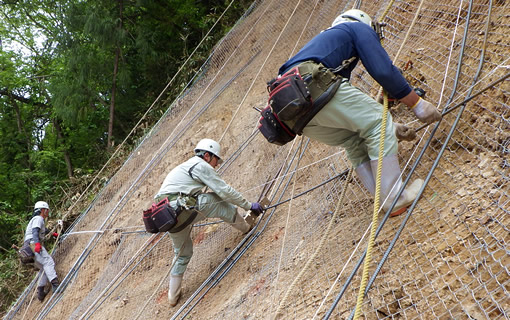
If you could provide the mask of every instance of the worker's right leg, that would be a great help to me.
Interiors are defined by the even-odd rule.
[[[35,263],[37,267],[40,271],[39,272],[39,278],[37,290],[37,299],[41,302],[43,302],[47,294],[46,290],[45,292],[45,287],[48,281],[48,280],[45,273],[44,274],[43,266],[39,263],[38,263],[36,259]]]
[[[381,188],[380,202],[384,211],[387,212],[402,186],[401,172],[397,154],[383,157],[381,176],[385,178],[381,180]],[[417,179],[403,191],[392,210],[391,216],[396,216],[404,212],[407,207],[415,200],[424,182],[422,179]],[[370,163],[375,180],[377,170],[378,160],[372,160]]]
[[[183,275],[174,275],[170,274],[169,286],[168,297],[170,306],[173,307],[177,304],[181,296],[182,291],[181,288],[182,281]]]
[[[358,166],[355,170],[357,174],[357,175],[362,183],[372,196],[376,195],[375,194],[375,182],[372,170],[370,161],[367,161]]]

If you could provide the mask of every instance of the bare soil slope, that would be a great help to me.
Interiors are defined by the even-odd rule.
[[[252,201],[256,201],[267,182],[284,163],[292,169],[275,182],[269,194],[274,203],[300,193],[350,168],[343,151],[301,138],[284,147],[269,145],[259,133],[252,137],[259,115],[253,108],[264,108],[267,98],[265,82],[275,76],[278,68],[286,59],[352,4],[344,1],[324,1],[305,3],[266,1],[256,2],[253,11],[220,43],[201,77],[171,109],[106,187],[76,226],[74,231],[107,230],[102,233],[69,236],[56,255],[59,275],[66,275],[80,260],[79,269],[47,317],[53,319],[89,317],[95,319],[170,318],[244,237],[225,223],[193,228],[194,255],[184,278],[183,296],[178,307],[170,308],[167,301],[167,275],[173,257],[171,241],[164,234],[152,239],[146,234],[127,232],[142,228],[140,214],[149,205],[168,171],[191,156],[193,147],[201,138],[208,137],[221,141],[226,162],[220,171],[226,181]],[[375,243],[371,275],[403,222],[405,226],[363,305],[363,315],[369,319],[387,318],[496,319],[509,317],[509,187],[510,109],[508,105],[510,88],[507,80],[469,102],[459,122],[454,122],[460,108],[446,116],[432,139],[430,129],[420,131],[420,141],[401,143],[399,153],[405,176],[429,137],[432,142],[417,166],[413,178],[426,178],[454,126],[455,130],[421,198],[409,219],[401,216],[387,221]],[[189,314],[192,319],[271,319],[283,297],[325,235],[326,240],[320,251],[291,292],[282,309],[284,319],[311,319],[316,315],[322,317],[330,307],[367,245],[366,231],[371,222],[373,201],[356,177],[348,183],[339,179],[267,212],[258,228],[259,235],[246,252],[218,284],[208,292]],[[488,2],[474,4],[459,79],[455,77],[468,8],[467,3],[459,9],[456,1],[425,1],[415,25],[406,39],[406,35],[419,5],[419,1],[401,2],[393,5],[388,13],[385,45],[391,57],[395,57],[406,40],[396,62],[412,85],[425,89],[429,100],[438,103],[441,109],[451,100],[453,106],[465,98],[478,68],[488,10]],[[508,62],[509,7],[506,1],[497,1],[493,7],[483,71],[474,93],[502,75]],[[361,276],[359,271],[332,313],[334,320],[347,318],[355,304]],[[378,87],[360,65],[351,81],[374,96]],[[399,104],[390,110],[396,120],[418,127],[411,112]],[[362,9],[376,17],[382,14],[386,4],[364,3]],[[326,233],[342,190],[348,187],[330,233]],[[26,316],[34,319],[44,306],[34,301]],[[288,183],[294,168],[299,168]]]

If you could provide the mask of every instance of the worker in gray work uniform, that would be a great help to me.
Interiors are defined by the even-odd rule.
[[[24,240],[25,244],[29,243],[34,253],[34,259],[36,267],[40,270],[40,276],[37,289],[37,299],[42,302],[47,294],[45,291],[45,287],[49,280],[51,284],[53,293],[55,292],[60,284],[55,269],[55,265],[54,261],[42,244],[43,239],[49,233],[45,227],[45,219],[48,218],[50,209],[48,203],[41,201],[35,203],[33,215],[26,229]],[[58,236],[55,232],[52,236]]]
[[[335,69],[354,58],[350,64],[338,73],[344,78],[331,100],[307,123],[302,132],[303,135],[332,146],[342,146],[346,151],[349,159],[353,165],[359,178],[371,194],[375,195],[375,179],[379,154],[379,147],[382,125],[383,108],[378,102],[352,85],[348,81],[357,62],[361,60],[368,73],[392,96],[409,107],[421,122],[429,124],[440,119],[441,115],[431,103],[418,96],[395,66],[380,43],[379,36],[369,15],[360,10],[353,9],[340,14],[334,21],[331,27],[321,32],[312,39],[293,57],[283,64],[279,70],[280,76],[297,66],[301,74],[305,74],[312,64],[321,64],[330,70]],[[398,139],[409,140],[416,136],[414,131],[402,125],[392,123],[392,115],[388,113],[384,150],[381,185],[381,202],[387,198],[383,206],[384,211],[388,210],[401,186],[401,172],[397,155]],[[395,215],[402,213],[409,204],[413,202],[423,184],[423,180],[417,179],[404,190],[391,213]],[[294,124],[285,122],[290,128]]]
[[[263,209],[258,202],[251,203],[238,192],[224,181],[214,169],[221,162],[220,151],[220,146],[216,141],[209,139],[202,139],[194,150],[195,156],[174,168],[166,177],[155,198],[157,202],[167,197],[172,208],[182,210],[178,217],[178,223],[169,231],[174,246],[174,265],[171,272],[168,295],[171,307],[176,305],[181,295],[181,282],[185,271],[193,253],[193,243],[190,235],[192,224],[206,218],[219,218],[243,233],[247,233],[252,227],[237,210],[236,206],[246,210],[251,210],[257,214],[262,213]],[[212,191],[205,193],[201,190],[206,187]],[[185,210],[193,206],[194,210]]]

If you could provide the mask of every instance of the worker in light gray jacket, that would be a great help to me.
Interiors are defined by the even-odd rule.
[[[37,299],[42,302],[47,294],[45,291],[45,287],[49,279],[52,286],[52,291],[55,292],[59,285],[57,274],[55,270],[55,264],[53,259],[41,243],[48,232],[43,221],[49,217],[49,205],[43,201],[38,201],[35,205],[32,219],[30,221],[26,229],[24,240],[25,244],[29,244],[34,253],[35,266],[40,270],[40,276],[37,289]],[[58,236],[55,232],[52,236]]]
[[[259,214],[264,210],[258,202],[251,203],[238,192],[224,181],[214,169],[221,162],[220,151],[220,146],[216,141],[209,139],[202,139],[194,150],[195,156],[171,170],[154,199],[158,202],[167,197],[173,208],[180,211],[177,224],[169,231],[174,246],[174,265],[171,271],[168,294],[170,305],[175,306],[180,298],[182,277],[193,254],[193,244],[190,235],[192,224],[207,218],[219,218],[243,233],[247,233],[252,227],[237,210],[236,206]],[[203,193],[203,187],[209,188],[211,192]],[[195,208],[192,210],[186,210],[191,207]]]

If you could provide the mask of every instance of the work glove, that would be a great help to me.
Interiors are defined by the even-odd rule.
[[[441,115],[437,109],[429,102],[421,98],[419,98],[418,102],[412,107],[411,108],[417,118],[422,122],[426,124],[429,124],[433,122],[437,121],[441,119]]]
[[[264,208],[257,202],[253,202],[250,210],[258,216],[259,215],[263,212]]]
[[[35,242],[35,249],[34,249],[36,253],[40,253],[41,251],[41,245],[38,241],[36,244]]]
[[[399,123],[394,123],[395,131],[396,136],[398,140],[409,141],[411,141],[415,139],[417,135],[415,131],[411,128]]]

